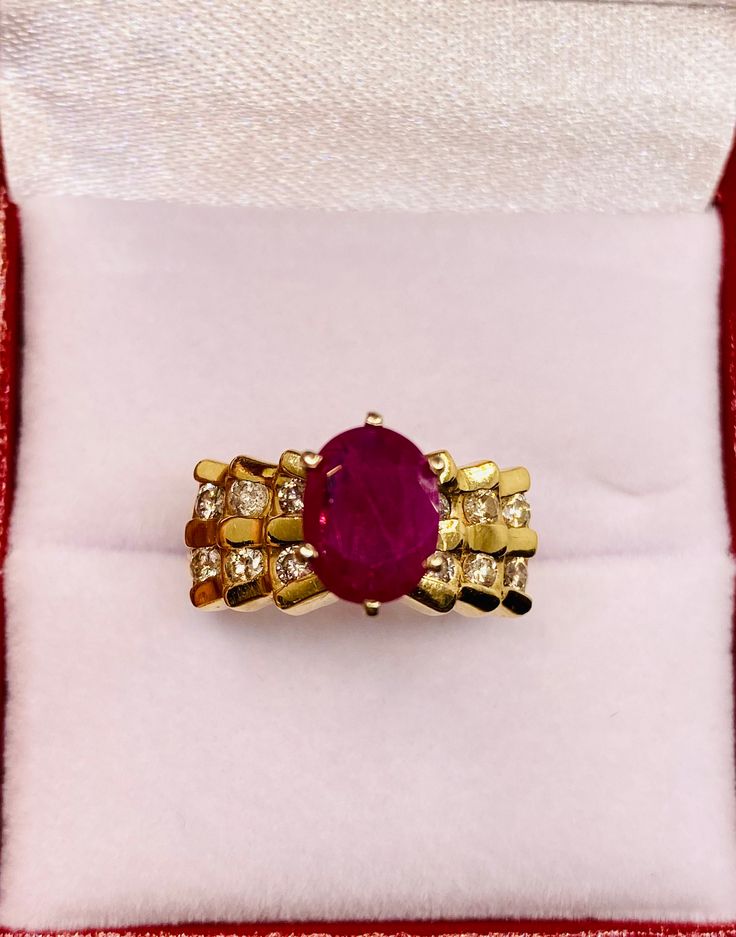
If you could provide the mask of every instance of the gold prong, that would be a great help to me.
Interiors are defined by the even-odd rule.
[[[365,425],[374,426],[378,427],[383,426],[383,419],[382,415],[376,412],[371,412],[367,413],[365,420]]]
[[[298,552],[302,559],[309,561],[314,560],[318,555],[317,551],[310,543],[304,543],[299,546],[297,553]]]
[[[457,472],[457,468],[453,459],[449,452],[442,450],[428,454],[427,458],[430,468],[437,478],[440,485],[454,484]]]
[[[380,608],[381,604],[379,601],[371,600],[365,600],[363,604],[365,611],[367,615],[372,617],[378,615]]]
[[[444,568],[444,562],[442,557],[438,553],[434,553],[425,560],[425,570],[438,572]]]
[[[322,456],[312,451],[304,451],[301,456],[301,460],[307,469],[313,469],[317,467],[322,460]]]

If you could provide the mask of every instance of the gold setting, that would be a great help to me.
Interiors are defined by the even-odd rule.
[[[336,601],[309,567],[317,553],[312,545],[304,542],[302,515],[297,495],[309,470],[321,463],[318,453],[286,450],[275,464],[240,455],[229,463],[207,460],[197,463],[193,477],[200,483],[192,519],[186,524],[185,541],[192,554],[193,585],[189,595],[194,606],[205,609],[229,608],[249,612],[271,603],[288,614],[300,614]],[[490,459],[458,468],[450,453],[442,450],[426,456],[446,506],[440,519],[436,552],[427,558],[423,578],[404,600],[426,614],[443,614],[453,609],[464,615],[475,616],[495,612],[516,617],[529,611],[533,602],[527,592],[528,560],[537,550],[537,533],[529,527],[530,507],[525,495],[530,486],[529,472],[523,467],[502,470]],[[257,495],[236,501],[242,507],[252,503],[254,516],[233,513],[232,485],[244,482],[264,487],[264,492],[245,486],[245,492]],[[363,604],[366,614],[376,616],[381,603],[367,599]],[[383,426],[381,415],[370,412],[365,424]],[[257,572],[252,578],[233,579],[233,570]],[[203,579],[201,571],[218,573]]]

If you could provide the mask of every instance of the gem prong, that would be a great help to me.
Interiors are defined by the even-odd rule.
[[[318,555],[317,551],[310,543],[303,543],[298,548],[298,553],[300,557],[306,561],[310,561],[316,559]]]
[[[440,485],[454,485],[458,471],[455,463],[450,453],[444,450],[440,450],[429,454],[426,457],[430,469],[437,478]]]
[[[322,460],[322,456],[312,451],[306,451],[302,453],[301,458],[302,462],[307,469],[313,469],[319,466],[319,465]]]
[[[374,617],[374,616],[378,615],[380,608],[381,604],[379,601],[371,600],[365,600],[363,604],[365,612],[368,616]]]
[[[378,427],[383,426],[383,419],[382,415],[376,412],[371,411],[367,413],[365,420],[365,425]]]

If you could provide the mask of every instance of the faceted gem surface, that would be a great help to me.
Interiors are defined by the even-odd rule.
[[[526,588],[528,577],[528,569],[527,558],[520,556],[513,556],[506,559],[505,563],[504,578],[504,583],[508,588],[523,592]]]
[[[464,559],[463,563],[463,567],[466,579],[470,582],[482,585],[489,587],[493,585],[497,576],[497,562],[492,556],[482,553],[468,553]]]
[[[469,524],[492,523],[497,520],[499,509],[497,497],[491,489],[480,489],[465,495],[464,502],[464,513]]]
[[[283,483],[278,490],[278,503],[281,510],[284,514],[291,514],[302,513],[304,506],[303,498],[305,482],[301,479],[297,478],[292,478]]]
[[[225,554],[224,563],[225,574],[228,580],[238,583],[247,582],[257,579],[264,573],[264,564],[263,553],[260,549],[246,547],[230,550]]]
[[[201,582],[220,575],[220,550],[216,547],[204,547],[194,549],[190,552],[190,565],[192,577],[195,582]]]
[[[504,519],[508,526],[517,528],[528,525],[531,514],[531,509],[528,501],[523,493],[517,493],[505,500],[502,511]]]
[[[435,552],[430,559],[434,561],[425,571],[424,575],[448,583],[453,579],[456,574],[457,570],[456,562],[453,556],[445,552]]]
[[[268,488],[263,484],[249,480],[235,480],[230,487],[228,495],[228,507],[235,514],[250,517],[259,517],[263,515],[268,504]]]
[[[424,574],[424,561],[436,550],[440,512],[438,484],[424,454],[404,436],[383,427],[367,425],[346,431],[329,441],[322,450],[320,464],[308,472],[304,500],[304,539],[316,548],[318,555],[312,562],[313,569],[326,588],[341,598],[356,602],[368,600],[391,601],[414,589]]]
[[[276,571],[278,578],[282,584],[287,585],[294,581],[306,577],[311,571],[309,562],[302,557],[299,552],[299,546],[293,545],[282,548],[278,556],[276,562]]]

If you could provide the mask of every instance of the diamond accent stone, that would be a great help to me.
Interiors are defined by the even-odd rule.
[[[231,582],[249,582],[258,578],[264,573],[264,562],[262,550],[247,547],[230,550],[226,553],[224,559],[224,569],[227,579]]]
[[[221,516],[223,510],[224,498],[224,489],[212,483],[205,483],[200,486],[197,495],[194,510],[194,516],[205,520]]]
[[[468,553],[463,560],[463,569],[466,580],[469,582],[489,587],[493,585],[497,576],[497,562],[492,556],[482,553]]]
[[[450,517],[452,508],[450,500],[444,492],[439,492],[440,519],[444,520]]]
[[[426,576],[448,583],[453,579],[456,574],[457,568],[456,562],[453,556],[447,553],[441,552],[435,552],[427,561],[427,569],[425,573]]]
[[[231,485],[228,494],[228,508],[235,514],[248,517],[259,517],[263,515],[268,504],[269,491],[267,487],[263,484],[249,480],[239,480],[234,481]]]
[[[192,577],[195,583],[204,581],[217,576],[220,574],[220,550],[216,547],[202,547],[191,550],[190,559],[190,566]]]
[[[295,514],[302,513],[304,508],[304,500],[305,480],[298,478],[293,478],[288,480],[279,487],[278,492],[278,501],[281,511],[285,514]]]
[[[492,489],[479,489],[465,495],[463,505],[466,520],[469,524],[492,523],[498,519],[499,505],[497,497]]]
[[[505,500],[503,504],[502,511],[503,517],[508,526],[516,528],[528,525],[530,519],[531,511],[530,506],[528,501],[523,493],[516,493]]]
[[[311,573],[311,569],[308,561],[301,556],[299,550],[301,545],[294,545],[283,548],[280,552],[276,561],[276,573],[282,584],[286,585],[292,582],[305,577]]]
[[[513,556],[505,560],[504,577],[504,584],[509,588],[520,592],[524,592],[527,584],[528,576],[528,565],[526,557],[518,556]]]

